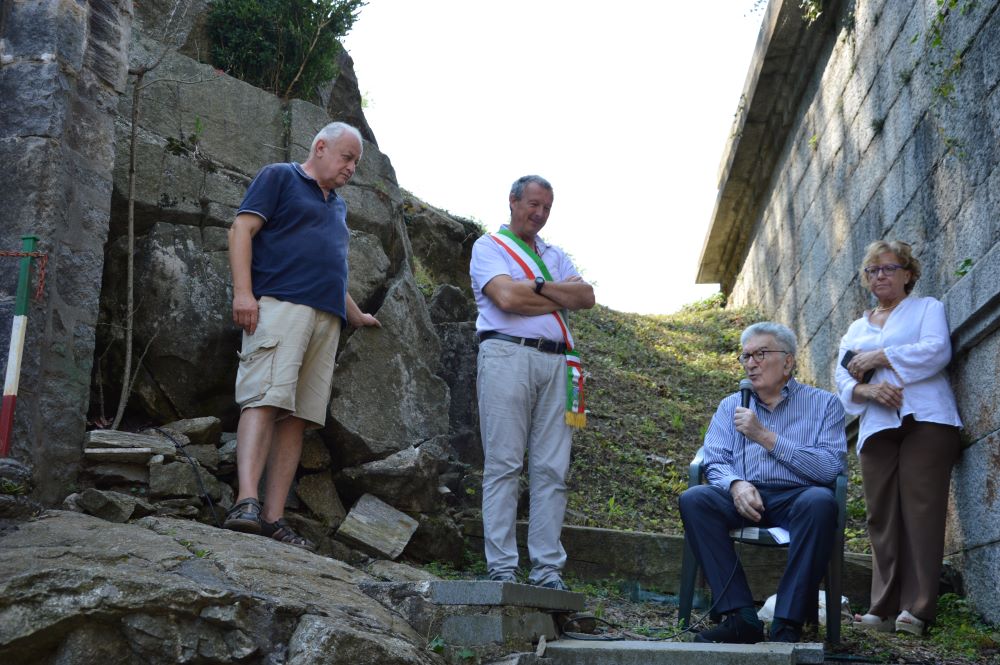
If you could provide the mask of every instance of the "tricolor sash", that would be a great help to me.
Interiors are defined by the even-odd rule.
[[[583,428],[586,422],[583,387],[584,381],[582,366],[578,353],[575,348],[564,311],[558,310],[551,313],[557,320],[566,346],[565,358],[567,367],[567,402],[565,420],[570,427]],[[540,275],[547,281],[554,281],[546,265],[534,250],[507,228],[489,236],[508,253],[522,269],[529,280],[534,280],[536,275]]]

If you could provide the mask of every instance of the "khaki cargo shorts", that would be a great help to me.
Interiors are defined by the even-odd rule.
[[[339,316],[307,306],[282,301],[267,296],[260,298],[258,325],[253,336],[244,332],[234,398],[242,409],[265,406],[274,406],[310,423],[309,428],[322,427],[325,423],[342,321]]]

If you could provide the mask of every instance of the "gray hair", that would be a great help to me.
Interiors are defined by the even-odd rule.
[[[314,154],[318,141],[323,140],[329,144],[334,142],[344,134],[349,133],[356,137],[360,145],[363,153],[363,140],[360,131],[356,128],[346,123],[340,122],[332,122],[323,127],[316,135],[313,140],[310,149],[310,157]]]
[[[521,200],[527,185],[533,183],[538,185],[549,192],[553,192],[553,187],[547,180],[537,175],[526,175],[517,179],[511,186],[510,195],[515,200]]]
[[[758,336],[767,335],[772,336],[783,348],[783,350],[794,356],[797,352],[797,340],[793,331],[785,325],[775,322],[766,321],[756,323],[749,326],[742,332],[740,340],[741,345],[745,345],[749,339]]]

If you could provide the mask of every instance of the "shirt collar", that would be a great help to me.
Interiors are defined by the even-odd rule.
[[[293,161],[291,164],[296,173],[301,177],[306,180],[313,183],[322,191],[322,189],[317,181],[305,171],[301,164]],[[338,196],[336,190],[330,190],[330,192],[334,197],[327,200],[332,200]]]
[[[790,377],[784,386],[782,387],[781,392],[782,399],[779,403],[784,403],[788,398],[796,393],[801,386],[793,377]],[[755,390],[753,392],[756,402],[760,405],[766,407],[766,405],[762,400],[761,401]]]

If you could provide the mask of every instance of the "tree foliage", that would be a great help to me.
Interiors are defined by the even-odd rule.
[[[207,26],[212,43],[211,56],[212,64],[235,77],[285,98],[310,98],[316,86],[334,77],[336,73],[336,59],[341,47],[338,40],[351,29],[364,0],[214,0],[207,18]]]

